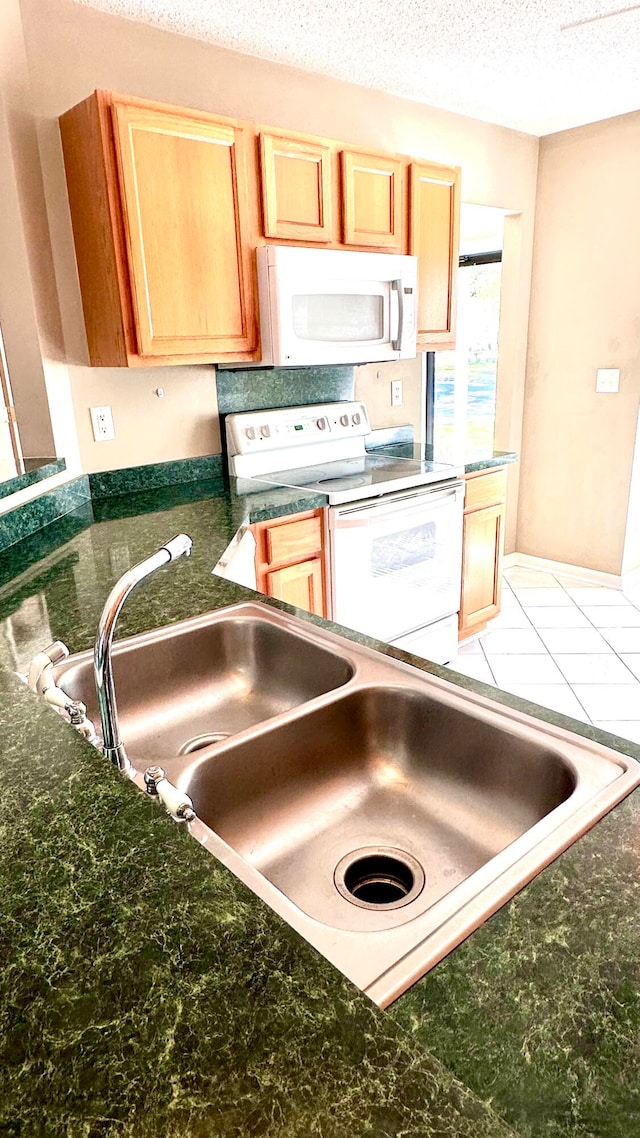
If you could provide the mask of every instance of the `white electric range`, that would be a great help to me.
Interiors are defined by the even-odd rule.
[[[301,407],[247,412],[227,416],[226,425],[230,473],[257,485],[293,486],[326,496],[329,616],[339,623],[445,664],[455,654],[457,643],[457,617],[460,601],[464,483],[459,477],[463,470],[446,464],[367,453],[365,441],[371,430],[366,406],[360,402],[342,402]]]

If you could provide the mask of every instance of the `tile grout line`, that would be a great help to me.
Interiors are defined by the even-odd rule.
[[[553,662],[562,676],[565,683],[581,708],[585,716],[586,722],[592,725],[593,721],[588,714],[577,694],[564,673],[555,656],[549,649],[540,635],[540,631],[538,627],[530,616],[528,611],[524,609],[519,600],[517,593],[512,589],[518,602],[540,639],[546,651],[547,655]],[[563,585],[554,577],[558,586],[562,588],[572,605],[580,611],[580,606],[570,596]],[[531,611],[535,611],[535,606],[532,607]],[[556,606],[560,608],[565,606]]]
[[[612,654],[629,673],[630,678],[630,682],[637,682],[637,678],[631,671],[622,659],[617,651],[609,642],[601,629],[597,628],[582,606],[578,604],[577,607],[592,628],[601,636],[610,649]],[[581,706],[584,707],[577,692],[576,693],[574,685],[567,681],[576,699]],[[607,686],[616,687],[620,686],[620,682],[616,681],[610,685],[600,682],[597,686]],[[556,664],[561,673],[565,676],[561,666],[556,659]],[[589,717],[589,722],[594,723],[594,720]],[[631,602],[627,602],[632,604],[632,607],[637,608]],[[586,607],[599,607],[597,606],[591,606],[587,605]],[[562,587],[561,582],[556,582]],[[572,655],[579,655],[577,652]],[[572,653],[566,653],[568,656]],[[595,655],[599,653],[592,653]],[[624,597],[623,593],[620,594]]]

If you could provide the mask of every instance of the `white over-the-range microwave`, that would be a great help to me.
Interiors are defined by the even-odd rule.
[[[388,361],[416,357],[416,314],[417,258],[404,255],[270,245],[257,248],[257,260],[262,358],[255,366],[300,366]]]

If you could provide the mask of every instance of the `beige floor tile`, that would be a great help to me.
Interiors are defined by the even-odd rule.
[[[501,597],[501,609],[503,610],[509,607],[519,607],[519,601],[511,589],[505,589],[503,585]]]
[[[619,684],[599,685],[589,684],[571,684],[574,692],[592,721],[611,721],[630,720],[637,721],[640,714],[640,681],[632,684]]]
[[[504,628],[524,628],[531,629],[532,623],[527,614],[518,603],[505,608],[494,618],[488,623],[487,632],[492,632]]]
[[[565,679],[550,655],[538,655],[524,654],[508,656],[490,656],[490,665],[498,687],[505,687],[509,689],[515,684],[565,684]]]
[[[577,653],[600,654],[606,654],[610,651],[610,647],[599,631],[594,628],[540,628],[539,635],[544,644],[551,654],[573,654]]]
[[[478,639],[474,639],[459,643],[458,648],[458,655],[474,655],[483,656],[482,648]]]
[[[628,654],[624,653],[620,655],[620,659],[633,674],[634,674],[635,678],[640,679],[640,652],[638,653],[634,653]]]
[[[504,577],[512,587],[556,588],[560,587],[554,576],[552,574],[541,571],[528,569],[528,568],[516,566],[504,571]]]
[[[528,608],[524,610],[534,627],[539,629],[563,627],[567,628],[582,627],[587,628],[592,627],[589,621],[577,606],[537,606]]]
[[[544,655],[547,651],[538,634],[532,627],[527,628],[506,628],[486,633],[482,638],[482,647],[488,657],[498,654],[503,655],[540,653]]]
[[[567,586],[566,590],[574,601],[581,607],[586,605],[613,606],[625,605],[628,601],[620,590],[597,587],[577,587]]]
[[[630,604],[616,606],[583,606],[582,611],[587,618],[598,628],[627,628],[640,627],[640,611]]]
[[[559,587],[555,590],[544,588],[518,588],[513,590],[517,598],[524,607],[576,607],[565,590]]]
[[[629,654],[640,653],[640,628],[605,628],[601,630],[601,634],[606,641],[618,654]]]
[[[576,653],[572,654],[554,653],[554,659],[568,683],[591,683],[604,684],[633,683],[637,678],[614,652],[607,654]]]
[[[579,576],[571,576],[570,574],[554,573],[553,575],[558,583],[562,585],[565,589],[578,589],[582,588],[587,589],[600,589],[603,587],[596,582],[590,582]]]

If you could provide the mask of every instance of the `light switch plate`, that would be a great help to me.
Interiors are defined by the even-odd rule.
[[[602,368],[597,369],[596,392],[605,392],[614,393],[619,391],[620,369],[614,368]]]

